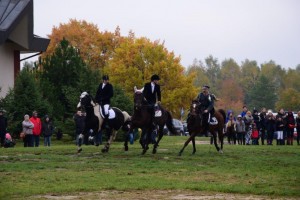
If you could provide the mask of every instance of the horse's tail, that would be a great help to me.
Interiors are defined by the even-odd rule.
[[[166,111],[167,116],[166,125],[169,131],[174,135],[176,135],[176,132],[172,122],[173,122],[173,118],[170,112],[168,111]]]
[[[223,121],[225,125],[226,118],[226,114],[224,110],[222,109],[218,109],[218,110],[222,115],[224,121]]]

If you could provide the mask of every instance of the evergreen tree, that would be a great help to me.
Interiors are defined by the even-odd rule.
[[[79,50],[70,45],[70,44],[67,40],[63,39],[55,50],[55,52],[50,56],[48,56],[44,59],[40,59],[39,64],[41,71],[41,86],[43,90],[43,94],[45,98],[49,100],[53,106],[55,113],[54,112],[55,117],[64,120],[67,118],[72,116],[76,109],[76,106],[78,102],[81,91],[88,91],[92,93],[90,94],[94,94],[99,82],[99,73],[90,69],[84,62],[80,56]]]
[[[256,83],[250,90],[248,93],[248,100],[247,104],[249,109],[253,109],[255,108],[259,110],[263,107],[265,107],[269,109],[273,109],[275,108],[275,104],[277,100],[276,89],[275,87],[267,77],[263,75],[261,75]]]
[[[52,114],[52,108],[46,100],[42,98],[42,95],[38,83],[35,79],[34,71],[29,68],[31,67],[25,66],[18,76],[17,76],[15,84],[14,89],[10,90],[6,97],[1,100],[1,106],[6,110],[9,123],[9,127],[10,132],[16,136],[21,130],[21,123],[25,114],[31,115],[34,110],[37,110],[40,116],[44,116],[46,114]]]

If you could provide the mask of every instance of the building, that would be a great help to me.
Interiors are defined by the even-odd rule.
[[[0,97],[5,97],[10,87],[13,88],[15,79],[20,70],[20,54],[25,53],[33,53],[35,52],[40,53],[46,51],[50,41],[49,39],[39,37],[33,33],[33,29],[34,25],[33,21],[33,0],[1,0],[0,3],[0,86],[1,88]]]

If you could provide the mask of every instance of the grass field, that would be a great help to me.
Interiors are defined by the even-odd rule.
[[[153,155],[151,149],[145,155],[141,155],[141,149],[138,143],[129,146],[129,152],[123,152],[123,143],[113,143],[109,153],[100,153],[102,147],[88,146],[83,146],[83,151],[77,156],[75,145],[58,143],[54,141],[51,147],[25,148],[19,142],[15,148],[0,149],[0,199],[22,199],[29,198],[46,199],[45,195],[62,196],[81,193],[90,194],[89,199],[99,199],[99,195],[106,191],[121,192],[124,198],[131,199],[138,199],[132,196],[127,198],[126,194],[136,193],[148,199],[146,195],[151,195],[153,191],[159,193],[164,193],[168,196],[173,191],[191,194],[201,192],[206,194],[219,193],[245,195],[241,197],[252,195],[265,198],[288,198],[295,199],[300,198],[300,146],[241,146],[224,144],[224,154],[219,154],[211,144],[198,144],[196,155],[191,155],[192,149],[190,144],[179,158],[178,153],[187,137],[166,136],[161,141],[157,154]],[[208,138],[198,137],[197,141]],[[112,199],[117,197],[119,195],[112,195]],[[111,199],[107,195],[105,199]]]

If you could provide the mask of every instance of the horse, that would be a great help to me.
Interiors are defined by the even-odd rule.
[[[153,150],[152,153],[155,154],[160,141],[164,135],[163,130],[165,124],[171,133],[175,134],[175,130],[172,123],[172,116],[170,112],[165,109],[160,105],[160,116],[155,116],[153,121],[153,115],[151,113],[152,105],[149,105],[145,98],[143,94],[143,87],[140,91],[134,86],[134,111],[131,120],[130,128],[129,133],[131,133],[136,128],[142,128],[142,134],[139,141],[143,149],[142,154],[145,154],[149,147],[148,148],[149,143],[154,142]],[[151,140],[151,135],[156,128],[158,131],[158,136],[157,141]],[[128,142],[127,140],[124,142]]]
[[[189,143],[191,140],[193,145],[193,150],[192,154],[195,154],[196,150],[195,145],[195,136],[199,133],[203,132],[204,128],[202,125],[202,121],[203,119],[202,114],[203,114],[201,110],[200,104],[197,100],[193,100],[191,105],[190,107],[190,111],[189,116],[187,120],[187,127],[190,134],[190,136],[184,144],[183,148],[179,151],[179,156],[181,156],[185,148]],[[210,124],[209,127],[208,131],[212,134],[213,138],[213,141],[217,151],[221,153],[223,153],[223,143],[224,133],[223,133],[225,121],[226,117],[225,112],[223,109],[218,109],[215,113],[214,115],[216,118],[218,122],[219,123],[214,125]],[[217,134],[221,145],[221,147],[218,146],[217,138]]]
[[[85,125],[83,133],[84,136],[92,130],[93,134],[101,133],[99,132],[106,127],[102,127],[104,120],[104,118],[101,112],[102,112],[101,107],[98,103],[94,103],[93,97],[87,92],[83,92],[80,96],[80,100],[77,106],[78,109],[82,107],[84,108],[86,112]],[[109,117],[108,124],[109,124],[108,133],[108,139],[107,143],[103,146],[102,152],[108,152],[109,150],[110,145],[115,138],[116,134],[116,131],[120,129],[123,125],[124,123],[128,121],[132,117],[125,111],[121,111],[119,108],[113,107],[109,109],[110,116],[112,115],[116,116],[113,118]],[[82,150],[79,143],[78,151],[80,152]],[[89,137],[90,141],[94,137]]]

